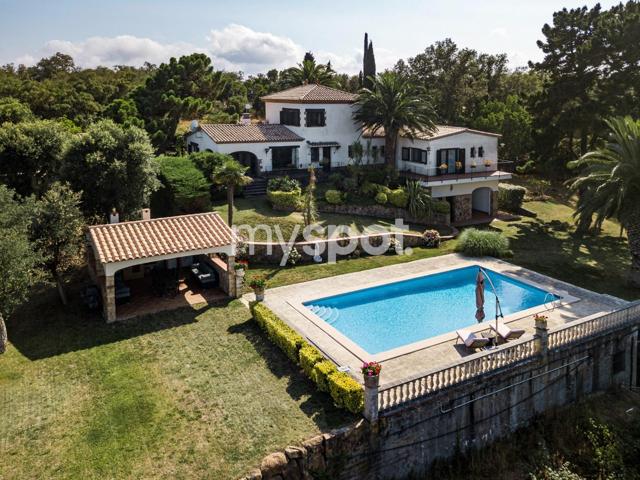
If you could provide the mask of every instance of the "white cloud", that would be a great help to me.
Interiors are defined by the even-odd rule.
[[[172,43],[163,43],[147,38],[124,35],[113,37],[91,37],[81,41],[51,40],[36,52],[27,53],[15,59],[15,63],[33,65],[41,58],[60,52],[71,55],[78,66],[87,67],[122,65],[141,66],[145,61],[157,64],[165,62],[170,58],[195,52],[207,53],[212,59],[215,68],[254,74],[275,68],[282,69],[294,66],[300,62],[308,49],[298,44],[288,37],[266,32],[259,32],[240,24],[230,24],[223,28],[211,30],[203,47],[184,42]],[[326,51],[314,51],[317,61],[324,63],[331,61],[334,70],[341,73],[356,74],[362,69],[362,52],[355,48],[343,54]],[[378,70],[381,71],[394,65],[398,57],[388,50],[375,48]]]
[[[129,35],[124,35],[113,37],[92,37],[80,42],[74,42],[62,40],[51,40],[44,45],[37,56],[31,55],[26,55],[16,60],[17,63],[33,64],[40,58],[52,55],[59,51],[72,56],[76,64],[83,67],[88,67],[122,65],[128,65],[141,66],[145,61],[156,64],[167,61],[171,56],[178,56],[195,52],[203,52],[204,50],[184,42],[172,44],[163,44],[148,38],[142,38]]]
[[[503,27],[498,27],[491,30],[490,33],[491,36],[501,38],[506,38],[510,35],[507,29]]]

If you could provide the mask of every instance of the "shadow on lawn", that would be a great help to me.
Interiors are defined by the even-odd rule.
[[[75,351],[87,349],[163,330],[197,322],[197,317],[203,313],[206,309],[181,308],[177,310],[162,312],[110,324],[105,323],[99,313],[88,313],[79,302],[73,302],[65,308],[61,305],[54,288],[42,288],[37,291],[28,302],[18,309],[7,324],[10,342],[26,357],[33,361]],[[223,301],[208,307],[224,306],[229,302]],[[68,295],[76,299],[78,295]]]
[[[300,404],[300,408],[321,430],[335,428],[355,419],[355,416],[334,406],[331,397],[326,393],[317,390],[314,383],[308,378],[303,373],[287,356],[271,343],[253,320],[249,319],[245,322],[233,325],[227,330],[231,334],[241,334],[252,344],[254,348],[266,361],[267,366],[273,374],[279,378],[284,378],[288,379],[287,392],[295,401],[305,398]]]

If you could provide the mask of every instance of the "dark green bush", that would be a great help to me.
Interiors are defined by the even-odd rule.
[[[340,191],[336,190],[327,190],[325,193],[325,200],[330,204],[335,204],[333,205],[342,204],[343,202],[343,195]]]
[[[267,190],[269,191],[288,192],[301,191],[301,187],[299,181],[291,178],[287,176],[281,177],[276,177],[269,179],[268,184]]]
[[[344,178],[345,178],[343,174],[336,172],[329,174],[328,181],[336,188],[334,189],[341,190],[343,187],[343,182]]]
[[[295,190],[293,191],[267,191],[267,197],[268,201],[275,207],[286,209],[296,210],[300,207],[301,199],[301,194],[300,190]]]
[[[471,228],[462,232],[457,243],[456,250],[470,256],[487,256],[502,257],[510,255],[509,244],[509,240],[498,232],[484,231]]]
[[[439,201],[435,201],[433,204],[433,208],[435,212],[442,214],[446,214],[450,213],[450,205],[446,200],[443,200]]]
[[[196,166],[190,157],[181,157],[161,156],[156,158],[160,172],[160,176],[164,189],[157,194],[166,198],[168,213],[195,213],[208,210],[210,206],[210,183]]]
[[[207,180],[211,179],[215,169],[226,161],[228,161],[231,156],[217,152],[197,152],[189,154],[189,157],[197,168],[201,171]]]
[[[515,185],[499,183],[498,200],[499,208],[507,211],[516,212],[521,208],[527,190],[523,187]]]

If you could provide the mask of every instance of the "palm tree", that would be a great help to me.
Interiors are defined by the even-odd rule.
[[[236,187],[241,187],[251,183],[253,179],[245,174],[248,168],[242,165],[231,156],[213,169],[212,180],[217,184],[227,188],[228,216],[228,224],[231,228],[233,224],[234,195]]]
[[[338,83],[335,71],[331,67],[330,63],[324,64],[317,64],[314,58],[306,58],[295,67],[288,68],[282,72],[282,83],[285,88],[289,88],[302,85],[311,84],[317,84],[332,87],[336,87]]]
[[[604,147],[595,150],[568,164],[569,168],[583,168],[580,176],[570,181],[569,185],[572,191],[578,194],[576,214],[579,232],[583,232],[593,227],[599,229],[606,218],[616,218],[627,232],[628,243],[632,259],[630,280],[633,285],[640,286],[640,121],[636,121],[629,117],[618,117],[605,121],[610,131],[608,140]]]
[[[384,129],[385,141],[385,158],[387,165],[395,167],[395,155],[398,136],[401,132],[412,140],[417,132],[432,133],[435,129],[434,119],[436,115],[430,100],[421,87],[416,84],[400,73],[387,71],[371,79],[373,83],[372,89],[363,88],[359,94],[354,115],[354,119],[359,122],[373,134]]]

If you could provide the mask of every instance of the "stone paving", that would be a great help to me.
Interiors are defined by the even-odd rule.
[[[517,277],[521,281],[529,282],[552,292],[561,294],[567,300],[550,311],[544,306],[507,316],[504,321],[511,327],[526,329],[525,338],[534,332],[533,310],[548,314],[550,329],[561,326],[569,322],[595,314],[609,312],[625,306],[629,303],[611,296],[596,293],[493,258],[473,259],[457,254],[443,256],[300,283],[267,290],[264,303],[281,318],[299,332],[339,366],[348,366],[353,377],[360,381],[359,368],[363,360],[377,359],[383,364],[381,387],[453,363],[474,352],[456,344],[454,332],[430,341],[421,342],[398,350],[392,358],[375,358],[363,358],[363,350],[340,335],[332,328],[301,306],[301,302],[314,298],[320,298],[344,292],[402,280],[440,271],[478,264],[494,271]],[[487,321],[472,327],[476,332],[488,331],[489,325]],[[493,308],[486,306],[488,321]]]

